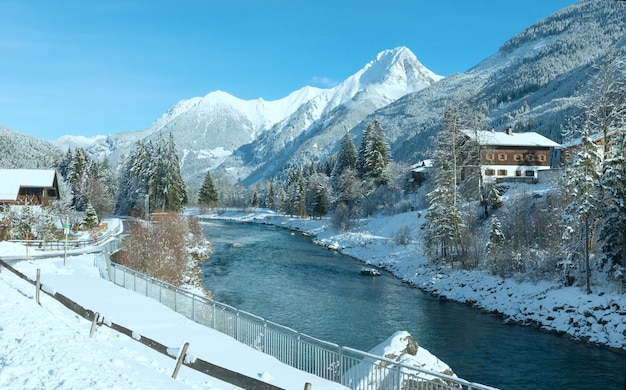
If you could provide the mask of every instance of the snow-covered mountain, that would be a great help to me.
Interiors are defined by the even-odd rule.
[[[233,179],[242,179],[259,166],[259,158],[282,154],[284,148],[295,140],[305,138],[304,134],[338,120],[337,115],[342,112],[342,117],[350,115],[349,126],[343,132],[360,122],[365,116],[409,93],[418,91],[431,85],[442,78],[424,67],[407,47],[400,47],[379,53],[374,60],[340,84],[330,89],[304,87],[279,100],[267,101],[261,98],[254,100],[243,100],[222,91],[214,91],[203,97],[196,97],[178,102],[148,128],[140,132],[131,132],[112,134],[106,137],[94,139],[88,150],[95,155],[109,155],[113,163],[132,148],[137,140],[156,137],[160,132],[173,134],[181,155],[182,173],[186,180],[201,181],[206,171],[222,165],[241,167],[232,173]],[[55,141],[61,148],[84,146],[83,139],[80,144],[66,138]],[[330,139],[322,146],[332,148],[336,139]],[[273,172],[265,172],[264,178]],[[344,134],[338,134],[337,140]]]
[[[500,50],[466,72],[441,78],[423,66],[409,49],[402,47],[382,52],[360,70],[338,85],[329,89],[305,87],[277,101],[254,100],[244,101],[221,91],[179,102],[148,128],[139,132],[118,133],[97,140],[87,149],[94,154],[109,154],[113,163],[132,148],[137,140],[155,137],[161,132],[172,132],[180,152],[183,176],[189,181],[200,182],[208,169],[227,170],[231,179],[250,184],[269,178],[290,165],[308,164],[313,160],[323,160],[337,150],[341,139],[348,130],[357,146],[367,123],[379,120],[390,145],[393,159],[399,162],[411,162],[428,157],[431,136],[438,132],[445,105],[465,106],[484,114],[484,127],[499,130],[512,126],[515,131],[535,131],[560,143],[562,127],[580,111],[577,105],[589,92],[589,85],[597,71],[596,66],[612,55],[623,59],[626,52],[626,2],[582,0],[534,24],[502,44]]]

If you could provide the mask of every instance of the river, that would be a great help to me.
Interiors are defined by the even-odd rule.
[[[626,373],[626,356],[533,328],[503,323],[501,316],[482,312],[467,305],[442,300],[407,285],[386,272],[377,277],[365,276],[359,272],[363,264],[354,259],[312,244],[311,238],[279,228],[266,225],[210,220],[203,224],[204,232],[213,245],[213,255],[201,268],[204,285],[215,294],[215,299],[311,336],[341,345],[367,351],[391,336],[394,332],[404,330],[413,335],[419,344],[448,364],[459,377],[503,389],[623,389]]]

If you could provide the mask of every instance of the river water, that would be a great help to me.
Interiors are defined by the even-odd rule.
[[[205,287],[214,292],[216,300],[320,339],[365,351],[384,341],[396,331],[408,331],[419,344],[448,364],[459,377],[503,389],[625,389],[626,356],[532,328],[503,323],[501,316],[485,313],[463,304],[441,300],[408,285],[387,273],[374,277],[359,274],[362,265],[359,261],[312,244],[310,237],[271,226],[211,220],[203,224],[204,232],[213,245],[213,253],[209,261],[202,265],[202,275]]]

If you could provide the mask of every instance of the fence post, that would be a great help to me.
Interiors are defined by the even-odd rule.
[[[306,384],[305,382],[304,390],[312,390],[312,384],[307,382]]]
[[[401,369],[399,365],[396,365],[396,371],[397,389],[400,390],[401,390]]]
[[[36,302],[39,306],[40,302],[40,290],[41,286],[40,277],[40,269],[38,268],[36,272],[36,289],[35,294]]]
[[[99,317],[99,313],[97,312],[95,313],[94,314],[94,318],[92,322],[91,328],[90,329],[89,338],[92,338],[94,333],[95,327],[97,323]]]
[[[176,377],[181,366],[187,350],[189,346],[189,342],[185,342],[181,351],[178,357],[176,365],[174,371],[172,375],[172,378],[176,379]]]
[[[215,301],[212,301],[212,329],[216,329],[216,317],[215,319],[216,313],[216,306]]]
[[[343,351],[343,347],[340,347],[339,350],[339,360],[338,364],[339,376],[339,383],[342,384],[343,384],[343,377],[344,369],[343,364],[344,366]]]

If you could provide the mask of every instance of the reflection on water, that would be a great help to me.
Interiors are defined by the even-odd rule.
[[[376,278],[360,274],[361,262],[312,244],[310,238],[281,229],[263,225],[213,221],[203,228],[213,247],[213,255],[201,268],[205,286],[213,291],[217,300],[320,339],[366,351],[383,341],[397,331],[405,330],[412,334],[421,345],[450,365],[457,375],[466,379],[506,389],[623,389],[626,371],[626,356],[620,355],[530,328],[504,324],[499,316],[485,313],[461,304],[440,300],[405,284],[386,273]]]

